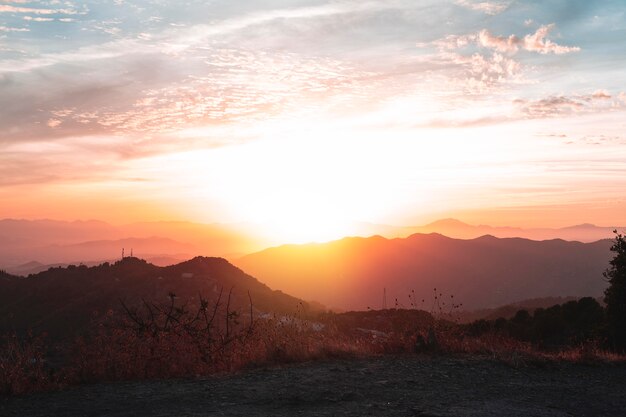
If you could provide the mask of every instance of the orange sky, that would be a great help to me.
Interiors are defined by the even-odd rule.
[[[357,233],[356,222],[402,225],[422,224],[444,217],[455,217],[470,223],[530,227],[559,227],[586,222],[607,226],[626,225],[626,103],[623,47],[626,25],[618,3],[580,5],[575,16],[554,5],[501,1],[308,2],[255,2],[234,8],[227,2],[188,5],[186,10],[170,10],[167,4],[146,3],[142,9],[120,2],[109,5],[89,1],[57,10],[38,6],[0,8],[0,104],[5,109],[0,116],[0,218],[100,219],[118,224],[141,220],[189,220],[197,222],[246,223],[285,242],[324,240]],[[52,16],[41,21],[27,16]]]

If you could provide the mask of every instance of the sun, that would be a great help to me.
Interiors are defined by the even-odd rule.
[[[413,217],[455,204],[462,200],[481,201],[470,194],[474,187],[497,185],[502,178],[509,180],[515,176],[515,166],[504,163],[512,152],[504,146],[498,134],[484,135],[484,131],[440,132],[422,129],[418,134],[412,131],[344,128],[327,124],[316,126],[306,124],[293,129],[278,128],[261,132],[257,139],[236,144],[147,158],[143,167],[133,167],[134,176],[153,178],[160,188],[150,197],[167,201],[177,212],[179,218],[189,218],[195,221],[243,224],[247,231],[261,237],[269,244],[323,242],[347,236],[364,235],[369,229],[365,224],[393,224],[399,215]]]
[[[328,241],[357,233],[355,229],[354,222],[342,213],[342,208],[334,205],[332,200],[328,195],[311,193],[304,190],[283,194],[277,193],[264,201],[260,201],[255,206],[255,214],[256,232],[267,239],[279,243],[297,243],[320,242]]]
[[[205,183],[204,188],[211,195],[218,193],[229,214],[250,224],[255,234],[259,234],[272,243],[292,243],[323,242],[358,233],[355,227],[355,216],[359,216],[367,205],[354,195],[359,186],[356,180],[350,181],[350,172],[345,170],[346,151],[335,144],[331,146],[310,141],[297,143],[286,140],[268,140],[220,150],[211,154],[210,168],[204,168],[203,178],[214,178],[221,172],[221,181],[218,185],[212,180],[210,187]]]

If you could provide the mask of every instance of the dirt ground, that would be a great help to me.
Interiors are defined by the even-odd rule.
[[[340,360],[292,365],[279,368],[253,370],[233,375],[203,379],[99,384],[68,389],[64,391],[0,400],[0,416],[178,416],[365,416],[595,416],[626,416],[626,365],[541,364],[513,366],[483,358],[452,358],[448,357],[386,356],[378,358],[359,360]]]

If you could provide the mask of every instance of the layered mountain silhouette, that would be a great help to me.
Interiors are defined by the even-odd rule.
[[[170,264],[199,255],[221,256],[230,259],[237,259],[245,254],[258,251],[270,245],[268,239],[255,235],[253,224],[206,224],[187,222],[145,222],[116,226],[97,220],[68,222],[49,220],[24,220],[6,219],[0,221],[0,267],[13,273],[22,275],[42,271],[47,265],[77,263],[93,265],[106,261],[111,261],[120,257],[122,247],[128,251],[133,247],[135,255],[145,259],[150,259],[161,265]],[[538,240],[561,238],[567,240],[589,242],[612,237],[613,227],[600,227],[588,224],[558,229],[525,229],[509,227],[473,226],[454,219],[444,219],[424,226],[400,227],[367,223],[355,223],[352,228],[359,231],[358,236],[382,235],[388,238],[405,237],[415,233],[437,233],[454,238],[473,239],[487,234],[498,237],[520,237]],[[37,262],[44,266],[27,267],[30,262]]]
[[[518,238],[501,239],[489,235],[469,240],[452,239],[438,234],[416,234],[406,238],[387,239],[379,236],[367,238],[349,238],[322,244],[288,245],[272,248],[237,259],[234,263],[269,285],[308,300],[316,300],[330,307],[349,309],[381,308],[385,304],[389,307],[411,307],[429,310],[438,303],[447,303],[442,308],[447,309],[453,304],[463,304],[463,309],[477,309],[492,308],[531,298],[569,296],[600,296],[606,285],[601,274],[608,265],[611,241],[605,240],[592,243],[570,242],[559,240],[536,241]]]
[[[159,303],[168,303],[170,293],[176,294],[181,303],[199,303],[199,296],[214,304],[223,289],[222,304],[226,302],[227,295],[232,288],[231,310],[246,313],[250,311],[250,299],[256,313],[263,312],[289,314],[308,309],[308,305],[300,300],[270,288],[221,258],[197,257],[188,261],[166,267],[159,267],[133,257],[127,257],[113,264],[103,264],[95,267],[79,266],[57,267],[26,278],[14,276],[0,270],[0,333],[13,330],[22,331],[30,329],[36,333],[47,332],[54,338],[78,334],[88,328],[94,318],[111,310],[121,310],[121,300],[130,306],[141,305],[142,300]]]
[[[243,254],[261,248],[252,244],[251,238],[232,227],[184,222],[147,222],[116,226],[96,220],[68,222],[49,220],[24,220],[6,219],[0,221],[0,267],[16,274],[39,272],[22,266],[31,262],[37,262],[45,265],[74,263],[95,264],[120,258],[122,248],[126,249],[127,256],[133,247],[135,255],[145,259],[170,258],[174,263],[202,254],[210,254],[214,256],[225,256],[231,254]]]
[[[536,240],[542,240],[561,239],[571,241],[592,242],[613,237],[613,231],[617,227],[602,227],[591,224],[583,224],[561,228],[528,228],[506,227],[495,227],[487,225],[470,225],[455,219],[442,219],[424,226],[402,228],[405,235],[420,233],[426,234],[431,233],[438,233],[452,238],[471,239],[486,235],[490,235],[501,238],[518,237]]]

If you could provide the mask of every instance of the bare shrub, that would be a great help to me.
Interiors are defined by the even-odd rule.
[[[4,336],[0,342],[0,395],[17,395],[29,392],[44,390],[52,386],[50,374],[45,370],[45,361],[43,337],[33,337],[31,333],[24,337],[20,337],[15,333]]]

